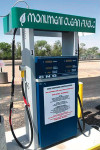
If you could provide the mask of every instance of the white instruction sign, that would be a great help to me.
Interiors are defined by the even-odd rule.
[[[75,83],[72,83],[68,84],[58,85],[56,86],[44,87],[44,112],[45,114],[44,113],[45,119],[45,125],[55,122],[65,119],[70,117],[75,116]]]

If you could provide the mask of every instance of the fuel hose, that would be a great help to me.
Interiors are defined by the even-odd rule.
[[[28,102],[27,101],[24,90],[23,83],[23,79],[21,84],[22,86],[22,90],[23,98],[25,105],[25,109],[28,117],[31,133],[31,139],[29,144],[27,145],[23,145],[18,139],[15,134],[12,123],[12,112],[13,108],[14,96],[14,89],[15,83],[14,85],[15,73],[15,36],[17,31],[17,27],[16,29],[15,27],[13,35],[12,48],[12,78],[11,93],[11,100],[10,104],[9,117],[9,122],[11,131],[14,138],[17,143],[21,148],[26,149],[30,147],[32,143],[33,139],[33,127],[31,115],[30,110],[30,106]]]

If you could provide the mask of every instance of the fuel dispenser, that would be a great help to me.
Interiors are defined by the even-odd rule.
[[[67,57],[69,56],[63,56],[59,57],[37,57],[35,58],[36,78],[36,95],[37,99],[38,129],[40,146],[43,148],[53,144],[71,137],[76,136],[77,132],[77,100],[78,86],[77,67],[78,69],[77,62],[77,57],[73,56]],[[40,65],[42,67],[39,69]]]
[[[24,101],[26,105],[26,111],[28,115],[25,116],[26,124],[26,134],[33,143],[33,149],[44,148],[48,147],[68,139],[73,137],[77,135],[77,120],[78,122],[77,113],[77,97],[80,99],[78,95],[78,45],[79,41],[78,36],[78,32],[90,32],[95,33],[95,24],[96,22],[94,18],[90,18],[77,16],[68,15],[36,10],[15,7],[11,9],[11,13],[8,16],[4,17],[4,32],[10,34],[14,29],[14,39],[16,34],[20,34],[22,39],[22,64],[20,67],[22,74],[22,89],[23,93]],[[35,56],[34,45],[34,36],[58,37],[62,37],[62,56],[52,57],[44,56],[46,57],[40,56]],[[14,50],[15,38],[12,46],[13,50],[13,71],[14,69]],[[12,102],[13,100],[14,92],[12,95]],[[15,138],[16,139],[14,132],[12,131]],[[17,143],[21,146],[17,139]],[[14,86],[14,80],[13,81],[13,88]],[[10,123],[11,121],[11,115],[10,117]],[[20,27],[20,32],[18,31]],[[12,77],[14,78],[14,73]],[[32,130],[33,125],[33,132]],[[30,129],[31,125],[31,131]]]

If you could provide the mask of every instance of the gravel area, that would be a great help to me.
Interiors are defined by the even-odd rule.
[[[84,83],[84,111],[85,119],[88,124],[94,124],[100,126],[100,61],[81,61],[79,64],[79,80]],[[21,63],[21,61],[16,61],[16,66],[15,87],[15,98],[14,107],[13,120],[14,128],[17,128],[22,127],[25,125],[24,118],[24,105],[22,97],[21,88],[21,84],[20,86],[21,80],[20,75],[19,66]],[[8,72],[8,79],[9,83],[7,84],[0,84],[0,113],[3,117],[4,115],[5,123],[5,127],[6,131],[8,131],[10,130],[9,125],[9,111],[10,95],[11,87],[10,89],[11,83],[11,77],[12,79],[11,70],[11,61],[5,61],[6,65],[3,69],[4,72]]]

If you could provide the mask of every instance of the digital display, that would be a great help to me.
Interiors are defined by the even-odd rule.
[[[66,62],[72,62],[72,60],[66,60]]]
[[[47,61],[44,62],[46,63],[52,63],[52,61],[51,60],[47,60]]]
[[[72,66],[66,66],[66,68],[72,68]]]
[[[44,69],[48,70],[52,69],[52,67],[47,67]]]
[[[36,78],[43,79],[52,78],[63,77],[71,75],[77,75],[78,71],[77,62],[77,57],[75,56],[71,57],[67,56],[66,57],[60,56],[62,57],[37,57],[36,60]]]
[[[51,72],[46,72],[49,74],[51,74]]]

